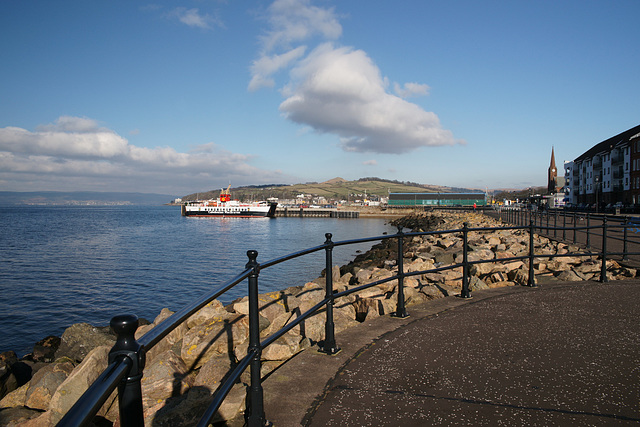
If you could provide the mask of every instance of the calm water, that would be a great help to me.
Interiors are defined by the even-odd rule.
[[[128,206],[124,207],[0,207],[0,350],[14,350],[20,355],[31,352],[34,343],[48,335],[59,335],[72,323],[87,322],[96,325],[107,325],[111,316],[130,313],[152,320],[164,306],[176,310],[241,272],[247,262],[246,251],[253,248],[259,252],[258,261],[263,262],[323,243],[327,232],[333,233],[333,241],[380,235],[396,231],[381,219],[357,219],[297,218],[255,219],[187,218],[180,216],[179,208],[162,206]],[[324,266],[324,250],[318,253],[265,270],[260,274],[260,293],[303,284],[319,276]],[[366,251],[372,244],[334,248],[334,265],[342,265],[352,260],[358,250]],[[246,294],[246,281],[221,300],[226,303]]]

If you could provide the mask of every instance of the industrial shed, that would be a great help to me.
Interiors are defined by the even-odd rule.
[[[482,206],[486,205],[486,197],[485,193],[389,193],[388,206],[430,206],[434,207],[439,206],[474,206],[472,205]]]

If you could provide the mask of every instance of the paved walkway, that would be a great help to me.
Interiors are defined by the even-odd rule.
[[[338,334],[337,341],[342,350],[337,356],[328,356],[309,350],[298,355],[264,380],[266,418],[276,426],[374,426],[474,425],[637,425],[640,420],[640,280],[603,284],[592,282],[543,284],[537,288],[513,287],[474,292],[471,300],[450,297],[407,308],[411,316],[407,319],[379,318]]]

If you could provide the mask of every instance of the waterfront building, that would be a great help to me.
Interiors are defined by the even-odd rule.
[[[486,205],[486,193],[389,193],[388,206],[422,206],[426,207],[447,206],[477,206],[482,206]]]
[[[635,205],[640,204],[640,125],[612,137],[597,144],[572,161],[564,163],[565,175],[565,199],[574,206],[600,206],[620,204],[627,205]]]
[[[564,201],[565,205],[573,206],[577,205],[576,193],[572,189],[572,188],[574,161],[564,161],[564,175],[565,179],[564,194]]]

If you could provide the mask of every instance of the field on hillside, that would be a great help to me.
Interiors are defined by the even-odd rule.
[[[294,199],[299,194],[311,195],[315,197],[323,197],[329,200],[352,200],[364,198],[365,194],[370,197],[387,197],[389,193],[416,192],[468,192],[473,190],[438,186],[424,185],[376,179],[351,181],[336,178],[325,182],[288,185],[272,185],[231,188],[232,198],[243,200],[264,200],[270,197],[275,197],[279,199]],[[190,200],[215,198],[220,194],[220,190],[214,190],[204,193],[196,193],[184,196],[182,200]]]

